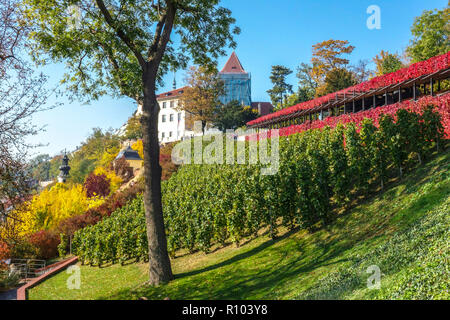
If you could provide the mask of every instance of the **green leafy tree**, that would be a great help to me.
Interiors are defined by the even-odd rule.
[[[39,155],[30,161],[30,167],[31,173],[33,178],[39,181],[46,181],[50,180],[50,163],[51,157],[47,154],[42,154],[44,155]]]
[[[69,181],[82,184],[86,178],[96,167],[100,166],[109,167],[111,161],[113,160],[120,150],[121,144],[119,138],[112,129],[107,130],[103,130],[100,128],[93,128],[91,133],[88,137],[75,152],[70,155],[70,164],[71,168]],[[60,159],[56,164],[58,169],[61,164]]]
[[[296,77],[298,78],[298,84],[299,86],[297,91],[298,103],[307,101],[312,100],[315,96],[318,85],[314,79],[312,75],[313,68],[310,64],[302,63],[298,66],[297,71]]]
[[[343,68],[334,69],[327,73],[324,84],[322,88],[324,89],[317,94],[324,95],[335,92],[353,86],[356,82],[354,75],[351,71]]]
[[[205,131],[206,125],[214,121],[214,113],[216,109],[221,103],[220,98],[224,93],[225,88],[224,83],[220,78],[215,67],[207,66],[193,67],[189,68],[185,81],[187,85],[182,96],[181,97],[177,109],[186,111],[187,115],[186,119],[188,126],[193,127],[195,122],[197,121],[201,122],[202,127],[201,127],[203,134]]]
[[[31,51],[36,61],[43,62],[49,60],[66,62],[67,73],[63,80],[74,96],[83,99],[96,99],[105,94],[110,94],[116,97],[128,96],[142,106],[143,112],[141,119],[143,134],[145,179],[146,185],[144,198],[149,254],[150,284],[157,285],[173,279],[167,248],[161,200],[161,168],[159,162],[158,120],[159,106],[156,99],[157,86],[166,72],[172,68],[186,67],[188,58],[192,57],[195,63],[200,65],[209,64],[225,53],[224,47],[230,44],[234,47],[233,34],[239,33],[239,28],[232,28],[235,21],[231,16],[230,10],[219,6],[219,0],[177,0],[133,1],[125,2],[114,0],[77,1],[71,0],[24,0],[26,23],[34,28],[31,34]],[[76,6],[79,12],[79,21],[68,13],[69,6]],[[178,33],[176,41],[171,37],[174,32]]]
[[[252,109],[250,106],[243,106],[237,101],[231,101],[225,105],[221,105],[216,109],[213,123],[215,127],[224,132],[228,129],[232,129],[234,130],[245,125],[248,122],[255,119],[257,116],[257,111]]]
[[[292,73],[292,70],[286,67],[280,65],[276,65],[272,67],[270,79],[273,85],[273,88],[267,91],[271,99],[273,105],[282,108],[285,106],[285,101],[287,94],[293,93],[292,86],[286,82],[286,77]]]
[[[135,115],[129,119],[126,126],[125,131],[124,139],[128,139],[137,140],[142,138],[143,137],[142,126],[140,121],[140,117],[136,115]]]
[[[376,66],[376,75],[379,76],[397,71],[405,66],[402,64],[401,57],[397,54],[393,54],[382,50],[379,55],[378,55],[372,60],[375,62]]]
[[[413,38],[410,43],[409,47],[407,48],[407,52],[413,62],[419,62],[441,54],[447,53],[450,49],[450,42],[449,38],[450,30],[450,8],[448,6],[442,10],[436,10],[424,11],[421,16],[416,17],[411,30]]]

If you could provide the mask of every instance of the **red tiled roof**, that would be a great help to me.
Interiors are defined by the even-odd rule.
[[[235,52],[233,50],[233,52],[222,70],[220,73],[246,73]]]
[[[182,95],[184,91],[187,87],[187,86],[180,88],[166,92],[156,95],[157,100],[163,99],[166,98],[172,98],[177,97]]]

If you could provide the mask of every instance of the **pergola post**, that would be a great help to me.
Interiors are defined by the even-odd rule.
[[[362,109],[364,112],[365,108],[365,98],[363,98],[362,101]]]
[[[375,108],[376,106],[376,95],[373,95],[373,103],[372,108]]]
[[[417,100],[416,84],[414,81],[413,88],[413,99],[414,101]]]
[[[434,85],[433,78],[431,78],[430,81],[430,95],[433,96],[434,94]]]
[[[346,114],[346,103],[344,102],[344,114]],[[345,102],[346,97],[346,93],[344,91],[344,100]]]
[[[388,93],[389,92],[385,91],[385,105],[388,105]]]
[[[402,91],[400,86],[399,88],[399,102],[403,101],[402,100]]]

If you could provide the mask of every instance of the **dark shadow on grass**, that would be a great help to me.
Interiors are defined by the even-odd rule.
[[[259,253],[265,249],[282,240],[287,238],[293,234],[297,232],[297,230],[293,230],[288,232],[274,240],[268,240],[256,247],[248,251],[239,254],[231,258],[217,264],[212,265],[204,268],[188,272],[177,274],[175,275],[175,279],[178,279],[195,275],[214,270],[234,263],[239,261],[250,257]]]

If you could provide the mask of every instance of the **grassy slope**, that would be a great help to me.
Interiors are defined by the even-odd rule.
[[[449,299],[450,217],[450,151],[447,152],[420,168],[382,194],[357,206],[326,229],[310,234],[303,230],[284,234],[276,242],[263,235],[239,248],[230,245],[207,255],[200,253],[182,256],[173,260],[173,268],[176,279],[169,284],[156,288],[143,285],[146,280],[146,265],[132,264],[122,267],[117,265],[101,268],[83,266],[81,290],[66,290],[67,275],[64,271],[28,292],[30,299],[137,299],[144,296],[153,299],[266,299],[313,299],[444,298]],[[374,264],[379,266],[383,274],[380,290],[367,290],[367,267]]]

